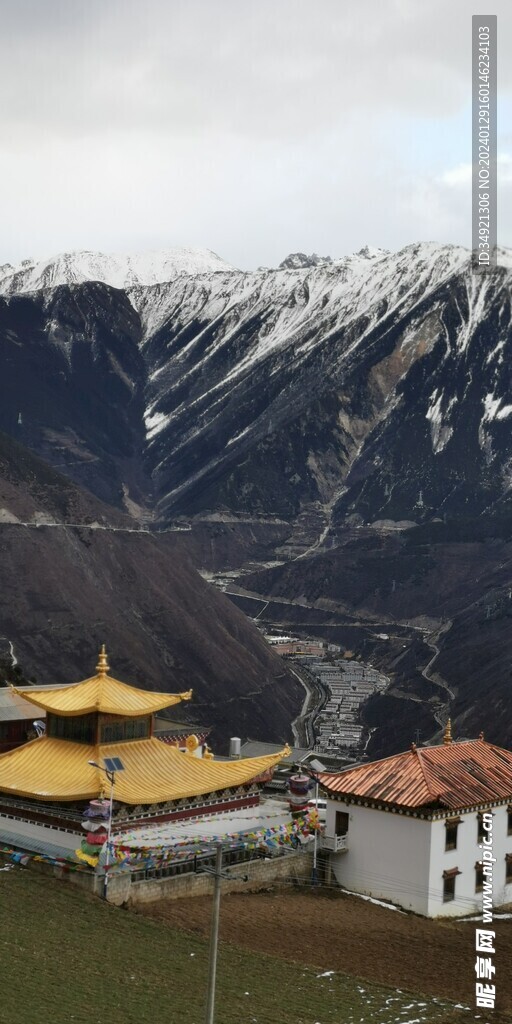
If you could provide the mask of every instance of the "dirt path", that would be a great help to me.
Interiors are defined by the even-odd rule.
[[[425,995],[437,996],[474,1006],[475,980],[475,923],[436,922],[379,907],[357,898],[335,893],[277,891],[257,894],[227,894],[222,897],[221,924],[221,941],[329,970],[337,970],[359,978]],[[195,898],[149,904],[140,908],[143,913],[205,937],[209,934],[211,900]],[[499,1020],[512,1020],[512,921],[497,921],[493,927],[496,931],[496,952],[495,957]]]

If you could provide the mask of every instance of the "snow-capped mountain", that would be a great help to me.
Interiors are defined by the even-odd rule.
[[[161,519],[209,508],[280,515],[294,521],[312,509],[326,528],[348,512],[371,518],[410,519],[460,510],[473,500],[479,510],[507,497],[511,481],[510,320],[511,259],[505,250],[495,274],[473,275],[467,249],[421,242],[393,254],[367,247],[349,257],[312,267],[241,272],[202,252],[199,273],[180,256],[132,257],[121,264],[101,256],[69,256],[46,266],[47,274],[31,265],[2,281],[8,295],[1,312],[5,351],[0,424],[10,432],[21,429],[28,444],[61,465],[64,446],[73,473],[106,500],[105,480],[122,493],[121,450],[129,457],[131,481],[137,478],[138,500],[156,501]],[[101,272],[119,287],[122,276],[136,282],[115,295],[107,286],[94,282],[57,290],[51,284]],[[176,271],[170,280],[147,286],[138,282],[172,270]],[[29,298],[12,292],[32,288],[38,280],[45,286]],[[74,436],[72,458],[62,438]],[[25,377],[25,401],[18,386]]]
[[[332,257],[328,256],[324,257],[318,255],[314,253],[309,256],[303,253],[294,253],[288,255],[279,265],[279,269],[299,269],[315,267],[333,262]]]
[[[509,335],[510,269],[503,267],[494,275],[474,276],[465,248],[422,243],[393,254],[356,255],[322,267],[203,278],[197,283],[185,278],[164,287],[129,292],[145,326],[143,353],[150,372],[146,393],[148,453],[163,513],[224,506],[296,517],[307,505],[330,506],[352,485],[367,517],[415,518],[420,489],[429,508],[436,511],[445,500],[455,509],[464,488],[464,471],[457,455],[458,484],[448,468],[453,451],[471,452],[470,478],[494,479],[493,496],[503,493],[507,446]],[[422,447],[407,450],[407,427],[398,467],[387,482],[376,467],[388,464],[400,433],[398,425],[414,415]],[[369,478],[381,480],[379,493],[365,504]],[[478,424],[468,449],[469,420]],[[349,510],[359,511],[355,496]]]
[[[65,284],[76,284],[89,281],[100,281],[113,287],[123,289],[137,285],[151,285],[161,282],[168,282],[181,275],[194,275],[234,269],[209,249],[173,248],[165,250],[124,255],[83,251],[61,254],[43,261],[25,260],[16,267],[6,264],[0,267],[0,294],[8,295],[30,292]]]

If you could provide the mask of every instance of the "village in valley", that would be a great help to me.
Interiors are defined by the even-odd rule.
[[[290,659],[301,667],[303,684],[316,683],[321,691],[316,702],[310,687],[300,727],[315,751],[339,765],[345,761],[364,757],[365,749],[371,730],[365,730],[358,711],[371,694],[383,692],[389,684],[389,678],[372,666],[353,659],[351,652],[343,651],[340,645],[323,641],[268,634],[266,639],[280,656]]]

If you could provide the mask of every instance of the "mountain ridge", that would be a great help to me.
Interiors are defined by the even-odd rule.
[[[234,269],[213,251],[199,248],[176,247],[168,249],[125,254],[109,254],[84,250],[61,254],[41,260],[26,259],[16,266],[5,264],[0,267],[0,294],[18,294],[56,287],[63,284],[78,284],[96,280],[122,290],[135,285],[149,285],[167,281],[182,274],[190,275]]]

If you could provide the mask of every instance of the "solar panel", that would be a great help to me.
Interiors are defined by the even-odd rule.
[[[124,765],[119,757],[108,757],[104,759],[104,764],[107,771],[112,772],[124,771]]]

